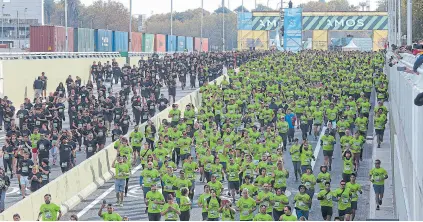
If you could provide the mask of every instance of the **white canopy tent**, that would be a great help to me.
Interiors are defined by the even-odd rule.
[[[343,47],[342,48],[343,51],[355,51],[361,49],[351,40],[349,44]]]

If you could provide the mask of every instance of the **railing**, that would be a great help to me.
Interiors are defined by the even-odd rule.
[[[423,180],[423,175],[420,170],[423,169],[423,107],[414,106],[414,100],[417,95],[423,91],[423,69],[419,67],[418,71],[420,75],[411,74],[397,70],[397,67],[407,66],[408,68],[412,68],[416,57],[410,54],[401,54],[402,58],[398,64],[392,67],[386,66],[387,74],[389,79],[390,111],[390,123],[392,154],[391,152],[394,186],[394,201],[396,208],[396,215],[401,221],[410,220],[423,220]],[[391,57],[392,53],[388,53],[387,58]]]
[[[10,60],[23,59],[27,60],[44,59],[65,59],[86,58],[112,58],[121,57],[121,54],[118,52],[0,52],[0,60]],[[144,56],[148,57],[153,55],[155,53],[137,52],[129,52],[128,55],[130,57]],[[155,52],[161,57],[167,54],[172,54],[174,53],[168,52],[165,53],[161,52]]]

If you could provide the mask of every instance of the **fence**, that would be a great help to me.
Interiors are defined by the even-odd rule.
[[[386,66],[389,81],[390,105],[389,109],[390,113],[389,117],[391,121],[391,155],[393,172],[395,213],[397,217],[400,221],[413,220],[423,220],[423,180],[423,175],[420,171],[423,166],[423,107],[418,107],[414,105],[414,100],[417,94],[423,92],[423,69],[419,69],[420,76],[397,71],[397,66],[405,66],[412,67],[415,57],[409,54],[401,54],[403,58],[398,65],[392,67]],[[388,52],[388,59],[391,55]]]

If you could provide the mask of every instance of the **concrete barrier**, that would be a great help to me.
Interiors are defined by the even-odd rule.
[[[62,213],[64,214],[77,205],[114,176],[114,170],[111,165],[117,154],[113,143],[101,151],[90,158],[84,161],[69,171],[55,179],[39,190],[33,193],[29,196],[13,205],[0,214],[0,221],[9,221],[13,220],[13,214],[19,213],[23,221],[34,221],[38,218],[39,208],[44,202],[44,195],[48,193],[52,195],[52,202],[61,206]],[[187,104],[192,103],[197,108],[201,103],[201,93],[197,90],[182,98],[176,102],[183,113]],[[168,115],[171,109],[170,107],[155,115],[152,120],[158,130],[164,118],[169,120]],[[140,131],[144,133],[145,123],[140,125]],[[223,76],[215,80],[219,85],[223,79]],[[129,136],[130,132],[125,136]]]
[[[25,94],[25,89],[27,89],[27,96],[32,99],[34,95],[33,83],[36,78],[41,75],[41,72],[45,72],[48,79],[47,88],[47,92],[51,92],[55,91],[57,86],[61,82],[65,83],[66,78],[71,74],[75,80],[75,76],[79,76],[83,82],[88,80],[92,63],[95,61],[105,63],[108,61],[112,62],[112,58],[79,58],[77,59],[56,59],[34,60],[12,60],[0,61],[0,73],[3,81],[0,85],[0,90],[1,96],[8,96],[18,110],[20,103],[22,105]],[[124,65],[126,57],[115,58],[120,65]]]

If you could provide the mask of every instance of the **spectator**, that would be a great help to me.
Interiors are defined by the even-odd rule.
[[[7,188],[10,186],[10,182],[9,178],[5,173],[3,169],[4,168],[0,168],[0,213],[4,211],[5,207],[5,200]]]
[[[45,72],[42,72],[40,78],[40,79],[43,83],[43,87],[42,90],[43,88],[42,95],[45,99],[46,97],[46,93],[47,81],[48,79],[46,75],[45,77]]]
[[[34,94],[34,99],[36,99],[42,96],[44,86],[44,82],[41,79],[41,77],[39,77],[34,81],[33,86],[34,92],[35,96]]]
[[[46,194],[44,197],[45,203],[40,206],[40,211],[37,220],[38,222],[40,219],[40,217],[42,217],[42,221],[60,221],[60,219],[62,215],[62,213],[59,206],[53,203],[51,203],[51,196],[50,194]]]

